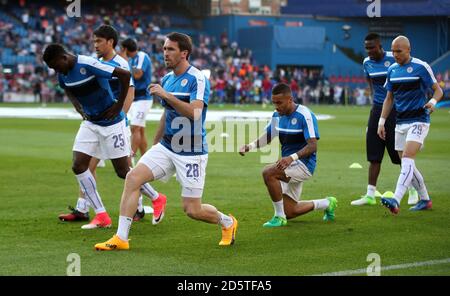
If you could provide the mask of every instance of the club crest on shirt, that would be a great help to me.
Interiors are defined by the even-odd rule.
[[[83,75],[87,74],[86,73],[86,69],[82,67],[80,69],[80,73]]]
[[[187,79],[183,79],[181,82],[181,86],[183,87],[187,85],[188,81]]]
[[[297,123],[297,119],[295,118],[294,117],[291,121],[291,124],[294,125]]]
[[[411,66],[407,68],[407,72],[410,73],[414,70],[413,69]]]
[[[385,61],[384,65],[385,67],[389,67],[391,65],[390,61]]]

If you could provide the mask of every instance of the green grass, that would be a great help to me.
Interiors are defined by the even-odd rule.
[[[131,232],[131,250],[126,252],[97,252],[92,249],[94,244],[105,240],[115,233],[123,181],[116,177],[110,163],[97,171],[99,192],[114,221],[113,229],[86,231],[80,229],[81,223],[67,224],[58,221],[57,215],[65,211],[67,205],[76,203],[78,186],[71,170],[72,144],[80,121],[64,120],[0,119],[0,223],[2,243],[0,247],[0,275],[65,275],[68,264],[66,259],[69,253],[78,253],[81,258],[81,275],[305,275],[364,268],[368,267],[366,260],[368,253],[379,253],[383,266],[450,258],[450,198],[449,166],[450,154],[450,116],[447,110],[440,110],[434,114],[425,149],[418,155],[417,166],[422,172],[433,200],[433,210],[415,213],[409,212],[405,198],[399,216],[393,216],[380,206],[358,208],[350,206],[350,201],[365,192],[367,179],[367,163],[365,159],[365,130],[369,109],[365,107],[313,107],[313,112],[334,115],[336,119],[319,122],[320,135],[317,170],[313,178],[303,186],[303,199],[321,198],[328,195],[336,196],[339,200],[335,223],[325,223],[321,220],[323,212],[313,212],[288,222],[288,226],[280,229],[265,229],[261,225],[273,215],[273,209],[261,176],[260,153],[251,153],[243,158],[236,153],[210,153],[203,201],[213,204],[225,213],[233,213],[240,222],[235,246],[227,248],[219,247],[220,231],[218,226],[197,222],[186,217],[181,207],[180,188],[174,178],[168,183],[154,182],[154,188],[168,195],[168,207],[164,222],[156,226],[151,225],[151,217],[146,217],[144,222],[134,223]],[[450,264],[386,271],[384,275],[450,275]],[[385,161],[378,183],[378,191],[394,190],[400,168]],[[157,123],[148,123],[148,136],[153,137]],[[362,163],[364,169],[348,169],[352,162]]]

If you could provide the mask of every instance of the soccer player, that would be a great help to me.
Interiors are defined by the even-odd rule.
[[[265,133],[256,140],[239,148],[241,156],[253,149],[265,146],[278,136],[281,142],[282,158],[274,164],[266,166],[262,175],[272,201],[275,213],[272,219],[262,225],[266,227],[279,227],[287,225],[287,219],[291,219],[314,210],[324,210],[323,221],[333,221],[335,217],[335,209],[337,205],[336,197],[307,201],[300,201],[303,183],[312,177],[316,166],[316,154],[319,135],[317,120],[313,112],[306,107],[295,103],[290,87],[284,83],[279,83],[272,88],[272,102],[276,109],[268,126]]]
[[[118,45],[118,33],[111,25],[102,25],[93,32],[93,41],[97,56],[99,60],[108,62],[116,67],[120,67],[128,71],[130,70],[128,62],[115,52],[114,48]],[[85,199],[82,189],[80,187],[80,195],[75,208],[69,207],[72,211],[67,214],[63,214],[59,215],[59,219],[63,221],[82,221],[89,220],[89,201]],[[126,115],[134,98],[134,88],[133,79],[131,79],[123,109]],[[114,98],[118,98],[120,93],[120,85],[119,81],[116,77],[112,77],[109,82]],[[100,160],[94,157],[92,157],[89,164],[89,169],[94,177],[96,179],[96,169]],[[145,213],[143,209],[142,196],[139,200],[138,209],[134,217],[135,220],[140,220],[144,217]],[[153,194],[152,200],[156,200],[159,195],[153,189],[148,191]],[[129,127],[127,121],[127,133],[129,136]]]
[[[424,141],[429,131],[430,121],[430,115],[435,109],[435,105],[442,98],[443,93],[437,82],[429,65],[425,62],[410,56],[411,49],[409,40],[404,36],[399,36],[392,41],[392,50],[396,63],[389,67],[385,86],[387,92],[378,126],[378,134],[382,139],[386,139],[386,131],[385,124],[394,104],[397,111],[395,133],[395,147],[401,158],[401,170],[395,191],[394,198],[382,198],[380,202],[394,214],[398,213],[402,197],[409,186],[413,184],[418,191],[420,201],[409,210],[416,211],[430,209],[432,204],[422,175],[415,165],[415,159],[419,150],[423,147]],[[433,97],[428,101],[426,94],[430,87],[433,91]]]
[[[209,82],[201,71],[189,64],[188,60],[192,50],[192,42],[190,36],[175,32],[167,35],[163,48],[166,67],[172,71],[163,77],[161,85],[153,83],[150,87],[151,94],[161,98],[164,110],[156,136],[160,141],[143,155],[136,166],[127,176],[122,197],[118,229],[116,234],[106,242],[94,245],[97,250],[124,250],[129,249],[128,237],[133,215],[136,209],[140,186],[148,181],[159,180],[167,181],[176,172],[177,180],[182,188],[181,193],[185,213],[191,218],[209,223],[222,225],[222,238],[218,245],[227,246],[234,243],[238,222],[233,216],[221,213],[214,206],[202,203],[202,198],[208,157],[206,139],[205,121],[209,98],[210,86]]]
[[[136,42],[132,39],[128,38],[121,43],[122,53],[124,56],[128,57],[135,83],[135,97],[130,109],[132,138],[132,150],[135,154],[139,149],[142,156],[147,150],[148,145],[145,131],[146,121],[146,117],[152,105],[153,101],[152,97],[148,88],[151,82],[152,70],[152,65],[150,57],[144,52],[138,50]]]
[[[380,172],[381,164],[384,154],[386,148],[393,164],[400,164],[401,162],[399,155],[395,150],[395,119],[396,113],[394,108],[386,121],[386,140],[382,140],[377,134],[378,124],[384,100],[386,96],[386,91],[383,86],[386,80],[387,70],[395,61],[391,51],[386,52],[382,47],[380,36],[375,33],[371,33],[366,36],[364,43],[365,49],[368,55],[364,60],[363,65],[364,72],[373,98],[373,105],[370,114],[366,134],[366,147],[367,159],[370,163],[369,167],[367,193],[359,199],[352,201],[351,204],[356,206],[365,205],[375,205],[376,201],[375,196],[377,180]],[[418,195],[416,190],[410,186],[408,204],[416,204],[418,201]]]
[[[85,229],[110,227],[112,223],[110,218],[97,191],[96,181],[89,168],[89,164],[92,157],[99,159],[111,159],[113,165],[117,175],[121,178],[125,178],[130,169],[128,159],[130,152],[129,138],[126,131],[125,115],[122,109],[128,92],[130,77],[130,72],[114,65],[102,62],[91,57],[80,55],[76,56],[66,51],[61,44],[51,44],[45,48],[43,59],[48,66],[57,72],[60,85],[65,91],[75,108],[84,119],[77,134],[73,148],[73,160],[72,169],[75,174],[83,193],[95,211],[96,215],[90,223],[81,227]],[[154,205],[154,217],[160,218],[164,214],[165,202],[165,197],[160,194]],[[120,84],[120,92],[118,98],[114,100],[109,81],[113,77],[117,77]],[[144,194],[150,197],[157,194],[147,183],[140,188]]]

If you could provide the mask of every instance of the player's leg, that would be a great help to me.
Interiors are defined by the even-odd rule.
[[[134,214],[135,214],[142,184],[153,180],[154,178],[152,171],[144,164],[139,164],[129,172],[126,177],[120,205],[120,213],[117,231],[115,235],[112,238],[105,242],[96,244],[95,247],[96,250],[125,250],[129,249],[128,239]]]
[[[398,213],[401,200],[406,191],[411,184],[416,169],[415,162],[416,155],[422,146],[425,138],[428,134],[429,124],[421,123],[414,123],[412,124],[402,125],[397,129],[396,138],[396,150],[403,151],[401,162],[401,171],[398,180],[393,200],[385,197],[382,201],[384,206],[386,206],[394,214]]]
[[[131,125],[131,133],[132,133],[131,137],[132,145],[131,143],[132,150],[136,156],[137,154],[140,146],[141,140],[141,135],[140,128],[139,126]],[[141,155],[142,157],[142,154]]]
[[[148,147],[148,143],[147,138],[145,132],[145,127],[141,127],[140,130],[140,137],[141,141],[139,147],[142,156],[145,152],[146,152]]]
[[[281,182],[288,183],[291,178],[287,177],[284,171],[279,169],[273,164],[272,164],[265,167],[262,173],[263,178],[273,204],[274,210],[274,216],[267,222],[262,225],[266,227],[286,226],[287,222],[284,206],[282,192],[282,187]]]
[[[376,186],[381,167],[381,163],[384,156],[385,142],[379,137],[377,133],[378,123],[379,118],[381,114],[381,108],[377,106],[373,106],[369,117],[366,134],[366,150],[367,160],[369,161],[368,180],[367,190],[365,195],[363,195],[358,199],[351,202],[351,205],[359,206],[362,205],[376,205]]]
[[[402,152],[399,154],[395,149],[395,127],[394,120],[390,120],[393,115],[395,115],[395,111],[393,110],[385,124],[386,130],[386,148],[390,157],[392,164],[396,164],[401,166],[401,156]],[[419,198],[418,197],[418,193],[414,186],[414,181],[410,187],[409,185],[408,192],[409,196],[408,197],[408,204],[412,205],[417,203]]]
[[[206,170],[208,155],[182,156],[172,153],[173,162],[176,169],[177,179],[182,188],[183,209],[187,216],[193,219],[208,223],[221,225],[222,229],[222,238],[218,245],[228,246],[234,243],[236,233],[238,225],[238,221],[231,215],[226,215],[217,210],[217,208],[212,205],[202,203],[202,197],[206,174]]]

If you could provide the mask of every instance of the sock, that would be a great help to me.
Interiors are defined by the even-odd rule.
[[[412,184],[417,191],[419,196],[421,200],[429,200],[430,198],[422,175],[419,170],[415,167],[414,170],[414,172],[412,180]]]
[[[89,169],[83,173],[75,176],[79,183],[80,187],[84,194],[86,199],[88,200],[90,204],[94,209],[96,214],[106,212],[106,210],[103,204],[100,196],[97,191],[96,183],[95,179],[91,173]]]
[[[119,216],[119,220],[118,227],[116,235],[122,240],[124,241],[128,241],[129,232],[131,227],[132,222],[132,218],[124,216]]]
[[[372,198],[376,197],[375,196],[376,186],[370,185],[370,183],[367,187],[367,191],[366,195]]]
[[[78,211],[82,213],[87,213],[89,210],[90,205],[89,201],[84,198],[79,197],[77,202],[76,209]]]
[[[413,177],[415,167],[415,163],[414,159],[403,157],[401,161],[401,171],[398,180],[395,192],[394,197],[397,201],[399,205],[406,191],[411,184],[411,181]]]
[[[229,216],[225,215],[222,213],[218,211],[219,215],[219,223],[225,228],[229,228],[233,223],[233,219]]]
[[[283,218],[287,218],[286,217],[284,210],[284,207],[283,200],[277,202],[273,202],[274,209],[275,213],[275,217],[276,216]]]
[[[143,199],[141,194],[138,201],[138,206],[137,210],[140,212],[144,211],[143,210]]]
[[[157,191],[155,190],[154,189],[150,184],[146,183],[141,186],[141,193],[145,195],[154,201],[155,200],[157,199],[159,195]]]
[[[323,210],[328,208],[329,204],[329,200],[327,199],[320,199],[316,200],[312,200],[312,201],[314,204],[314,210]]]

